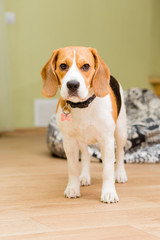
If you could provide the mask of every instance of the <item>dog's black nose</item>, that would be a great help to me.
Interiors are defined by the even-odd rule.
[[[72,80],[67,82],[67,87],[70,91],[74,92],[75,91],[79,88],[80,84],[79,82],[75,80]]]

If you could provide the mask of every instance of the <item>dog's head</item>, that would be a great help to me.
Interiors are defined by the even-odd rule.
[[[103,97],[107,95],[109,91],[110,72],[107,66],[102,60],[95,49],[88,48],[84,47],[66,47],[54,51],[51,57],[42,69],[41,74],[43,81],[43,87],[42,94],[46,97],[53,97],[56,93],[58,89],[58,86],[60,86],[60,91],[61,97],[65,100],[69,100],[74,102],[83,101],[93,94],[99,97]]]

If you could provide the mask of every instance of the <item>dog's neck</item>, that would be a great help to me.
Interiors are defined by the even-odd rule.
[[[82,102],[76,102],[76,103],[68,100],[65,102],[71,106],[71,108],[87,108],[92,101],[96,98],[96,96],[94,93],[91,97],[86,100]]]

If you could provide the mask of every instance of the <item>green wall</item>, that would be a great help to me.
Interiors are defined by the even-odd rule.
[[[8,32],[12,82],[13,108],[16,128],[33,126],[33,107],[34,99],[38,98],[42,98],[41,94],[42,84],[40,76],[40,71],[45,62],[49,59],[53,50],[64,46],[77,45],[87,46],[97,48],[98,52],[108,65],[112,74],[120,81],[125,89],[132,87],[149,88],[148,77],[155,72],[160,74],[158,65],[157,68],[152,61],[156,54],[159,48],[159,44],[157,40],[158,29],[152,29],[159,18],[158,10],[159,4],[157,0],[66,0],[6,0],[6,10],[16,12],[16,24],[7,26]],[[155,18],[152,11],[157,11]],[[157,44],[153,50],[152,43]],[[154,32],[154,36],[150,35]]]
[[[12,108],[12,104],[11,87],[10,70],[9,65],[8,46],[7,36],[6,27],[4,16],[5,8],[4,0],[0,0],[0,132],[8,130],[12,130],[14,125],[13,115]]]
[[[150,59],[149,63],[150,67],[150,76],[159,77],[160,77],[160,0],[153,0],[152,3],[152,11],[151,34],[150,36],[151,40],[150,55]]]

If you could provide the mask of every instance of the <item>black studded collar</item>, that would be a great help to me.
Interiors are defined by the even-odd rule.
[[[83,102],[75,102],[77,103],[66,100],[68,101],[66,101],[68,105],[69,104],[71,107],[72,108],[87,108],[91,102],[95,99],[96,95],[94,93],[92,96],[85,101]]]

